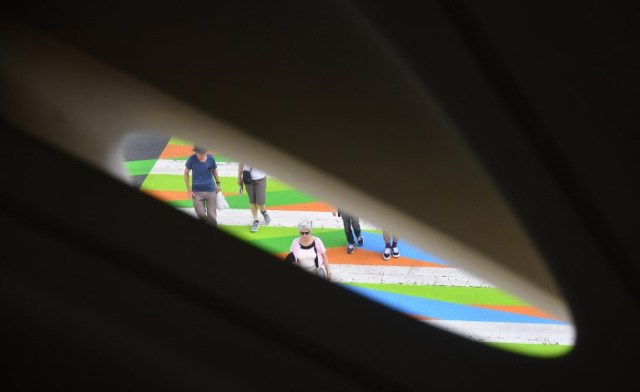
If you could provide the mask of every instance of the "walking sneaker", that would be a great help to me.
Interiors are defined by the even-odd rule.
[[[354,251],[354,244],[349,244],[347,247],[347,252],[348,254],[352,254]]]
[[[359,238],[358,236],[357,244],[358,242],[358,246],[362,247],[364,243],[364,239],[360,236]]]
[[[392,250],[392,255],[394,258],[398,258],[400,257],[400,253],[398,247],[393,247]]]
[[[391,253],[391,249],[392,248],[386,247],[383,253],[383,259],[385,260],[389,260]]]
[[[257,221],[254,221],[250,229],[250,230],[252,233],[257,231],[259,226],[260,226],[259,221],[255,220]]]
[[[271,221],[271,219],[267,211],[261,212],[262,214],[266,225],[269,225]]]

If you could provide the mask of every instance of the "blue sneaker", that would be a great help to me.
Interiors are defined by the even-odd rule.
[[[383,253],[383,259],[388,261],[391,255],[391,248],[387,247],[386,247]]]
[[[364,239],[360,236],[359,238],[358,236],[357,244],[358,242],[358,246],[362,247],[364,243]]]
[[[353,253],[355,248],[354,245],[355,244],[349,244],[347,247],[347,252],[348,254],[352,254]]]
[[[399,258],[400,257],[400,253],[398,247],[393,247],[391,252],[393,257],[395,258]]]

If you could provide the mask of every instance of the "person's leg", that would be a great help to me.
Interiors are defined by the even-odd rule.
[[[253,219],[253,221],[257,221],[258,220],[257,213],[258,208],[256,204],[254,203],[250,203],[250,209]]]
[[[208,192],[204,199],[205,203],[207,217],[206,215],[206,222],[210,225],[217,227],[217,195],[215,191],[213,192]]]
[[[394,234],[393,237],[393,238],[391,245],[392,251],[392,255],[395,259],[396,258],[400,257],[400,252],[398,246],[399,237],[398,236]]]
[[[255,195],[256,204],[260,211],[263,216],[266,225],[270,224],[271,219],[267,211],[265,206],[266,202],[266,185],[267,179],[266,177],[259,180],[254,181]]]
[[[385,243],[385,244],[390,245],[391,236],[388,232],[383,230],[383,239]]]
[[[347,253],[351,254],[354,250],[355,242],[354,237],[352,232],[352,228],[351,224],[352,218],[342,212],[341,215],[343,222],[344,231],[347,239],[348,244],[347,247]]]
[[[193,197],[192,199],[197,219],[206,222],[207,215],[206,211],[204,198],[203,196],[203,192],[193,192]]]
[[[358,246],[363,246],[364,240],[361,235],[361,231],[360,220],[358,217],[352,217],[351,219],[351,223],[354,233],[355,237],[357,237]]]
[[[383,239],[385,243],[385,248],[383,254],[383,258],[384,260],[388,260],[390,258],[391,254],[391,242],[390,244],[391,237],[390,233],[387,232],[383,230]]]
[[[256,197],[255,190],[255,186],[256,182],[255,181],[250,184],[245,185],[247,194],[249,198],[250,208],[253,220],[250,230],[251,232],[255,232],[258,230],[259,224],[257,213]]]
[[[352,246],[355,242],[354,236],[352,232],[352,218],[349,216],[342,213],[341,216],[342,217],[344,230],[348,244],[352,244]]]

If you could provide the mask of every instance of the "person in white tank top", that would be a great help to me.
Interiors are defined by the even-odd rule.
[[[271,223],[271,219],[265,208],[266,198],[267,175],[264,171],[241,162],[238,165],[238,184],[240,187],[241,192],[244,186],[246,193],[249,198],[250,208],[252,214],[253,220],[250,230],[252,232],[256,232],[260,225],[258,217],[258,210],[260,211],[263,217],[265,226]],[[245,170],[249,171],[252,182],[246,185],[243,181],[243,171]]]

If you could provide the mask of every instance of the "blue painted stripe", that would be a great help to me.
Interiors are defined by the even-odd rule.
[[[342,286],[354,291],[361,295],[370,299],[381,303],[403,313],[413,315],[437,319],[450,320],[496,322],[525,323],[552,324],[565,325],[567,324],[559,321],[496,310],[487,309],[471,306],[410,296],[354,286]]]

